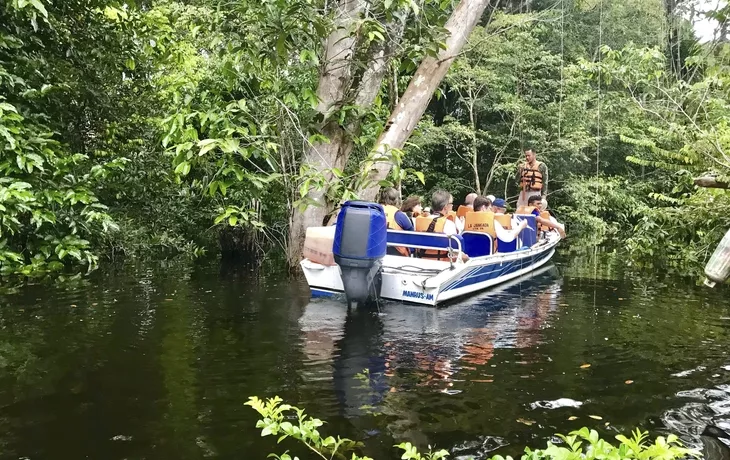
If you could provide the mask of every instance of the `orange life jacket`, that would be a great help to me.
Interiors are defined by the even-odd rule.
[[[453,211],[449,211],[447,215],[445,217],[455,223],[457,217],[457,213],[456,212],[452,210]]]
[[[398,224],[395,218],[396,212],[400,211],[397,207],[390,205],[383,205],[385,211],[387,227],[388,229],[399,230],[404,230]],[[409,249],[405,247],[395,247],[398,253],[403,256],[410,257],[410,253]]]
[[[547,211],[542,211],[541,210],[540,215],[541,218],[546,220],[550,220],[551,214]],[[539,231],[547,231],[551,230],[551,229],[543,224],[539,224]]]
[[[456,216],[459,217],[465,217],[468,212],[472,212],[474,208],[464,205],[460,205],[456,212]]]
[[[500,223],[503,228],[507,230],[511,230],[512,228],[511,215],[509,214],[499,214],[501,215],[496,215],[494,216],[494,220]]]
[[[534,210],[537,208],[533,206],[521,206],[517,209],[516,214],[531,215],[532,215]]]
[[[511,214],[501,214],[499,215],[495,215],[494,218],[495,221],[500,223],[504,230],[512,230],[512,218]],[[494,252],[497,252],[497,243],[496,232],[495,230],[494,248]]]
[[[530,191],[537,191],[542,190],[543,184],[543,176],[539,169],[539,167],[542,163],[536,160],[534,163],[534,167],[530,167],[527,163],[522,164],[521,175],[521,186],[523,190]]]
[[[467,213],[465,217],[464,231],[489,233],[492,237],[496,237],[496,233],[494,225],[495,215],[492,211],[478,212],[473,211]]]
[[[447,219],[451,220],[448,215],[444,216],[439,215],[437,216],[421,216],[416,218],[415,227],[416,231],[420,232],[443,233],[444,226]],[[430,250],[424,250],[422,249],[417,251],[417,256],[424,258],[428,258],[443,261],[449,261],[448,252],[446,251]]]

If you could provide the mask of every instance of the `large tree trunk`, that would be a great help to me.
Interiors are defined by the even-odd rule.
[[[316,143],[311,145],[304,155],[303,162],[321,173],[332,168],[342,168],[347,157],[349,146],[346,133],[336,121],[328,119],[343,102],[352,85],[352,59],[357,43],[353,29],[365,5],[364,0],[341,0],[337,3],[335,17],[335,27],[325,42],[324,65],[320,75],[317,91],[319,102],[317,109],[325,123],[321,130],[323,135],[329,139],[329,143]],[[306,229],[311,226],[320,226],[331,209],[325,198],[324,190],[310,189],[307,197],[317,205],[311,205],[302,213],[293,210],[290,224],[288,257],[290,266],[295,267],[301,259],[302,246],[306,233]]]
[[[420,120],[437,88],[446,74],[450,66],[462,49],[472,31],[481,18],[490,0],[461,0],[444,27],[450,32],[446,42],[446,48],[436,57],[426,57],[417,70],[399,103],[391,115],[385,129],[378,140],[370,156],[374,161],[369,174],[366,188],[359,194],[361,199],[374,201],[379,189],[378,182],[385,179],[389,174],[392,164],[389,150],[402,148]]]
[[[359,121],[354,121],[344,129],[336,119],[327,119],[343,105],[354,102],[359,107],[368,108],[372,105],[380,89],[394,49],[403,35],[405,23],[401,21],[391,23],[387,25],[389,41],[373,43],[368,53],[367,66],[362,73],[357,88],[353,93],[353,81],[357,66],[353,59],[354,53],[358,43],[353,31],[366,2],[362,0],[340,0],[337,7],[336,28],[327,39],[325,53],[325,65],[320,76],[317,95],[320,100],[318,111],[326,122],[320,132],[329,139],[329,143],[317,143],[310,146],[303,158],[303,163],[320,173],[324,173],[326,181],[332,180],[332,174],[326,171],[335,168],[343,171],[353,147],[352,134],[360,129]],[[325,190],[310,189],[307,196],[318,205],[310,205],[303,213],[293,208],[290,224],[288,252],[288,262],[291,267],[297,267],[302,257],[302,247],[307,228],[313,226],[322,226],[335,205],[326,199]]]

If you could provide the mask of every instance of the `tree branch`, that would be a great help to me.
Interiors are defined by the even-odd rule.
[[[706,175],[694,179],[694,184],[700,187],[710,188],[730,189],[730,183],[719,181],[716,176]]]

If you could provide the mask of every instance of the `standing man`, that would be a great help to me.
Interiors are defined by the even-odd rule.
[[[525,150],[525,162],[518,169],[517,179],[520,185],[521,189],[516,207],[527,206],[529,197],[532,196],[541,196],[540,210],[544,210],[548,207],[546,198],[548,189],[548,168],[544,163],[537,160],[535,151],[532,147]]]

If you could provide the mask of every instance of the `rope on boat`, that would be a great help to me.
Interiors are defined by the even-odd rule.
[[[422,272],[433,273],[437,275],[447,270],[448,269],[430,269],[409,265],[405,265],[398,267],[392,267],[396,270],[400,270],[408,272],[417,273]],[[405,267],[411,267],[413,270],[408,269]]]

